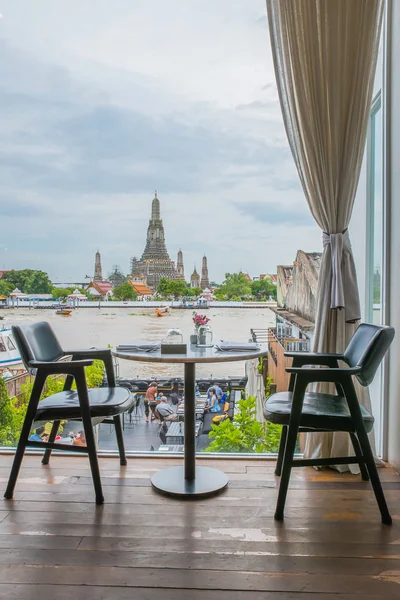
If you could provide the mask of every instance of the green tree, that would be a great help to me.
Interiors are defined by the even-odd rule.
[[[270,296],[276,300],[277,296],[277,288],[273,281],[268,278],[251,282],[251,292],[253,296],[269,298]]]
[[[4,273],[2,279],[6,282],[12,285],[13,288],[19,288],[24,294],[46,294],[51,293],[53,286],[46,272],[39,270],[25,269],[23,270],[12,270]]]
[[[54,299],[57,299],[64,300],[72,293],[73,293],[74,289],[69,287],[70,288],[57,288],[53,287],[51,291],[51,293]]]
[[[137,296],[137,292],[128,281],[114,288],[114,297],[118,300],[126,301],[127,300],[136,300]]]
[[[0,279],[0,296],[4,296],[8,297],[11,292],[14,290],[13,285],[7,282],[2,279]]]
[[[181,280],[172,280],[165,278],[161,278],[157,287],[157,292],[160,296],[165,298],[169,297],[173,297],[175,298],[188,295],[188,287],[185,281]]]
[[[273,424],[260,423],[257,419],[256,398],[251,396],[246,399],[238,402],[238,411],[235,415],[232,421],[227,419],[217,424],[213,424],[209,436],[212,440],[206,450],[208,452],[250,452],[257,453],[278,451],[281,432],[281,427]]]
[[[218,290],[218,295],[227,297],[229,299],[236,297],[242,298],[251,294],[251,284],[246,277],[244,273],[240,272],[238,273],[226,273],[225,280]]]

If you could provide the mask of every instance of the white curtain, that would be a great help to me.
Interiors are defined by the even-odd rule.
[[[348,232],[363,156],[370,110],[383,11],[383,0],[266,0],[275,71],[283,118],[290,146],[310,211],[323,233],[323,254],[318,286],[314,347],[316,352],[342,352],[354,331],[360,316],[360,307],[355,267]],[[325,457],[351,454],[347,434],[309,434],[306,441],[305,452],[306,457]],[[371,411],[369,393],[359,393],[359,400]]]
[[[246,397],[251,396],[256,396],[257,420],[262,423],[264,422],[263,408],[265,399],[265,388],[262,375],[258,371],[259,362],[257,358],[252,360],[246,361],[245,366],[245,370],[248,380],[246,387]]]

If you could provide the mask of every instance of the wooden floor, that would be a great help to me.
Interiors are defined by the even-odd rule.
[[[276,524],[273,519],[277,488],[273,461],[211,461],[230,475],[229,489],[219,497],[195,502],[181,502],[161,497],[152,490],[148,477],[163,465],[179,464],[179,460],[130,458],[127,467],[120,468],[117,459],[101,459],[101,465],[106,502],[101,508],[94,505],[92,484],[86,458],[55,456],[50,467],[41,467],[39,456],[25,459],[13,501],[0,501],[0,599],[15,600],[180,600],[317,600],[400,599],[400,478],[389,468],[379,470],[393,518],[393,527],[382,526],[370,485],[359,478],[330,471],[318,472],[312,469],[297,469],[292,476],[284,524]],[[0,455],[0,477],[4,489],[12,457]]]

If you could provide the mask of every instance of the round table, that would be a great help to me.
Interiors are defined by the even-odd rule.
[[[267,355],[268,351],[266,346],[260,345],[258,350],[235,351],[221,351],[214,347],[205,348],[189,345],[186,354],[162,354],[160,350],[148,352],[114,350],[112,354],[122,359],[145,362],[166,363],[184,363],[184,369],[184,465],[171,467],[159,471],[152,477],[151,482],[155,489],[165,495],[181,498],[194,497],[198,498],[211,496],[224,489],[229,481],[227,475],[218,469],[207,467],[196,467],[195,436],[195,363],[212,363],[250,360]]]

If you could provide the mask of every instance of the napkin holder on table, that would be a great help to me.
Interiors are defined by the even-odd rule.
[[[168,355],[183,355],[187,354],[187,344],[161,344],[161,354]]]

